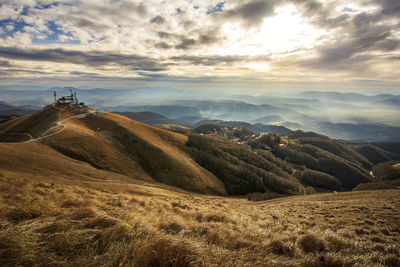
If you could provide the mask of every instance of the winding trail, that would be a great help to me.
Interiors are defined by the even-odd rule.
[[[88,115],[96,112],[96,110],[89,110],[85,113],[72,116],[62,120],[61,121],[62,113],[60,113],[67,110],[63,109],[62,109],[58,107],[53,104],[52,106],[56,109],[62,111],[58,113],[58,119],[59,120],[54,123],[55,125],[51,127],[41,134],[39,137],[35,138],[32,135],[28,133],[7,133],[5,134],[25,135],[29,137],[30,139],[26,141],[20,142],[17,143],[27,143],[36,141],[55,135],[60,133],[66,129],[67,127],[68,126],[62,123],[64,122],[71,119],[76,118],[80,119],[85,117]],[[48,134],[47,133],[53,130],[56,127],[62,127],[61,129],[55,132]],[[0,132],[5,133],[4,131],[8,129],[8,128]]]

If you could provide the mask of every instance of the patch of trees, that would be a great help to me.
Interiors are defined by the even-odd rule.
[[[355,145],[355,150],[356,150],[374,164],[378,164],[384,162],[389,161],[395,158],[392,154],[392,153],[386,151],[376,146],[369,144],[365,144],[361,145]]]
[[[265,134],[267,135],[262,135],[261,137],[256,139],[252,139],[248,141],[248,144],[253,148],[265,149],[266,146],[272,149],[274,149],[278,148],[280,143],[281,143],[281,139],[279,135],[273,134]]]
[[[307,169],[302,172],[302,181],[312,186],[328,189],[333,190],[341,190],[342,188],[341,181],[335,177],[326,173],[308,169]]]
[[[245,194],[253,192],[263,192],[271,190],[278,193],[289,195],[303,194],[304,190],[298,180],[289,174],[291,171],[291,166],[286,162],[273,156],[269,151],[253,150],[248,145],[239,145],[223,138],[211,136],[203,136],[195,134],[190,134],[187,144],[191,149],[191,152],[195,160],[202,166],[214,174],[224,183],[229,194]]]
[[[310,169],[326,173],[339,179],[345,189],[351,189],[360,183],[363,183],[372,181],[372,177],[367,172],[367,171],[360,166],[347,160],[312,145],[303,144],[305,145],[290,144],[286,149],[277,150],[273,152],[277,156],[290,162],[305,166]]]
[[[393,160],[400,160],[400,142],[395,142],[397,143],[391,142],[386,142],[382,143],[371,143],[371,144],[384,150],[391,153],[392,159]]]
[[[308,137],[304,138],[300,138],[299,141],[303,144],[309,144],[317,147],[321,149],[329,152],[352,162],[357,163],[361,166],[365,168],[369,169],[374,165],[370,161],[361,154],[354,150],[349,146],[340,141],[334,140],[328,138],[314,137]]]
[[[400,179],[400,170],[396,168],[393,166],[393,162],[384,162],[374,166],[373,171],[375,176],[376,182],[384,181],[387,180],[391,180]]]

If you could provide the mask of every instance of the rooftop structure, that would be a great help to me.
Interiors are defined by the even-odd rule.
[[[69,105],[73,104],[77,104],[79,103],[76,95],[76,92],[72,92],[71,88],[70,91],[70,95],[66,96],[63,96],[57,99],[56,95],[56,91],[54,91],[54,95],[55,103],[58,104],[64,105],[69,104]]]

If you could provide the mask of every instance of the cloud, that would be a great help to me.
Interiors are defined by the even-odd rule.
[[[369,2],[371,2],[376,4],[380,6],[381,8],[381,14],[384,15],[396,16],[400,14],[400,2],[397,0],[373,0]]]
[[[258,26],[263,22],[265,18],[273,15],[275,7],[277,1],[273,0],[268,1],[262,0],[254,0],[252,1],[242,2],[238,5],[230,9],[225,10],[220,14],[215,14],[215,16],[219,16],[219,18],[223,18],[223,20],[238,20],[243,23],[244,26],[249,27]]]
[[[291,0],[206,0],[202,1],[184,0],[169,1],[161,0],[144,1],[139,0],[54,1],[12,0],[0,5],[0,47],[0,61],[7,62],[16,69],[22,66],[19,61],[25,61],[25,69],[37,70],[38,66],[46,65],[42,70],[52,75],[59,69],[63,75],[85,76],[85,73],[130,78],[138,77],[138,72],[156,72],[158,81],[170,75],[195,76],[214,74],[220,77],[231,74],[245,77],[254,73],[266,76],[282,77],[303,75],[302,80],[315,74],[322,78],[339,73],[345,73],[359,78],[372,74],[367,69],[374,68],[377,76],[393,77],[398,73],[396,59],[400,56],[399,10],[400,2],[396,0]]]
[[[194,30],[186,34],[179,34],[161,31],[157,32],[158,36],[164,41],[154,43],[157,48],[167,49],[174,48],[180,50],[185,50],[203,46],[208,45],[212,45],[221,42],[225,39],[221,32],[219,27],[215,27],[210,29],[205,30]]]
[[[327,37],[325,42],[314,47],[315,57],[304,59],[299,60],[298,64],[303,67],[323,70],[346,72],[348,73],[355,72],[367,74],[369,69],[374,68],[373,64],[382,63],[385,57],[381,57],[386,53],[396,52],[400,44],[399,35],[397,34],[400,23],[399,19],[385,14],[393,14],[385,10],[389,8],[395,11],[400,2],[396,1],[369,1],[369,4],[375,4],[378,8],[366,11],[356,11],[349,14],[335,14],[334,9],[323,5],[319,6],[317,12],[310,9],[306,10],[304,14],[313,15],[311,20],[316,26],[330,30],[335,35]]]
[[[229,64],[233,63],[242,62],[248,59],[250,57],[244,56],[234,55],[224,56],[214,55],[212,56],[180,56],[172,57],[169,59],[176,61],[183,61],[188,63],[192,65],[198,65],[211,66],[223,64]]]
[[[12,66],[9,61],[4,60],[0,60],[0,66],[3,67],[12,67]]]
[[[123,67],[127,67],[131,70],[135,70],[158,71],[165,70],[165,65],[161,64],[157,61],[148,57],[135,55],[121,54],[109,52],[110,53],[96,51],[86,52],[73,50],[55,49],[23,49],[11,47],[0,47],[0,56],[4,58],[33,61],[42,61],[64,63],[70,63],[80,65],[85,65],[93,67],[100,67],[106,65],[118,65]]]

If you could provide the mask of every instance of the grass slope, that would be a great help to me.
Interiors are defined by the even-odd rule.
[[[60,176],[64,179],[79,177],[107,177],[112,180],[114,176],[147,181],[159,182],[180,187],[192,191],[207,193],[226,194],[224,185],[212,174],[198,165],[195,161],[182,150],[186,141],[186,136],[146,125],[115,114],[93,113],[81,118],[74,118],[63,121],[66,130],[49,137],[29,143],[0,143],[0,168],[13,173],[22,171],[31,175],[45,177],[51,174]],[[60,111],[49,105],[42,111],[34,114],[9,126],[7,131],[14,132],[28,132],[37,137],[54,125],[58,118],[65,119],[84,111]],[[58,125],[54,131],[61,130]]]
[[[95,183],[63,185],[44,182],[33,179],[13,178],[3,174],[0,183],[0,265],[5,266],[25,265],[92,266],[399,266],[400,262],[400,203],[399,190],[370,191],[290,197],[260,202],[251,202],[241,199],[214,197],[173,191],[124,183],[111,187],[107,184],[102,187]]]

